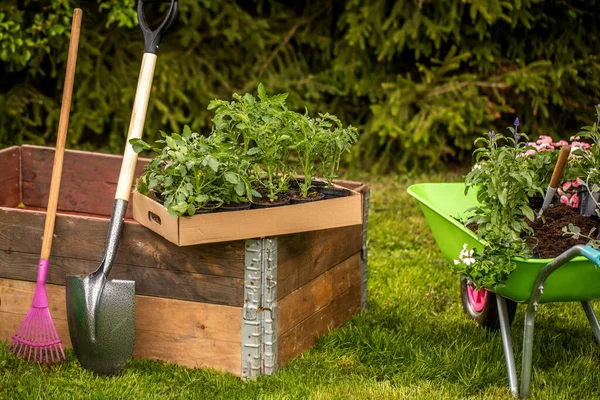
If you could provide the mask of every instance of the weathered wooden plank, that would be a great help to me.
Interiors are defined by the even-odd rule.
[[[142,266],[152,268],[243,278],[244,242],[240,241],[181,247],[175,245],[134,222],[125,222],[116,261],[120,264]],[[99,218],[64,215],[57,215],[52,251],[53,256],[86,260],[100,261],[104,249],[109,218]],[[31,211],[0,208],[0,250],[39,254],[42,241],[45,213]]]
[[[80,181],[68,181],[62,180],[61,187],[59,194],[58,210],[62,210],[80,212],[85,212],[96,215],[107,216],[111,215],[114,202],[114,196],[116,189],[116,184],[96,181],[97,182],[78,180]],[[25,181],[23,181],[23,203],[29,206],[46,208],[50,184]],[[129,202],[126,213],[126,218],[133,218],[133,212],[132,203]]]
[[[111,214],[122,158],[121,156],[70,150],[66,150],[65,154],[58,207],[62,210],[83,212],[102,215],[107,215]],[[23,202],[27,205],[46,208],[55,150],[51,148],[33,146],[22,146],[22,168]],[[140,176],[149,159],[138,159],[135,176]],[[132,209],[129,205],[126,217],[132,218]]]
[[[229,342],[217,340],[208,340],[195,337],[182,337],[178,335],[168,334],[161,332],[146,331],[140,330],[136,335],[136,340],[134,347],[133,356],[148,359],[154,359],[172,362],[189,367],[207,367],[227,371],[239,376],[241,371],[241,342]]]
[[[295,327],[280,335],[278,339],[278,366],[281,367],[290,360],[296,357],[306,350],[313,346],[319,337],[340,326],[350,319],[352,315],[360,311],[361,307],[361,285],[351,286],[351,288],[328,305],[300,323]]]
[[[122,156],[116,155],[66,149],[63,166],[63,180],[70,181],[81,181],[117,183],[121,166]],[[51,178],[55,149],[50,147],[46,147],[27,145],[22,145],[23,180],[26,181],[42,183],[49,183]],[[149,159],[139,158],[136,167],[136,176],[141,175],[144,167],[149,161]]]
[[[300,288],[291,293],[279,301],[278,306],[278,328],[281,335],[288,331],[313,314],[325,307],[342,294],[349,290],[353,286],[360,285],[361,281],[360,262],[360,252],[356,254],[316,278]]]
[[[15,146],[0,150],[0,207],[13,207],[19,205],[21,196],[20,191],[20,157],[21,153],[19,147]]]
[[[238,307],[242,306],[243,300],[243,279],[165,270],[120,264],[115,263],[110,274],[110,279],[136,280],[136,294],[227,305]],[[39,256],[35,254],[12,251],[0,251],[0,278],[30,281],[35,281]],[[60,257],[51,257],[47,281],[48,283],[64,285],[66,274],[85,276],[94,271],[99,266],[97,261],[82,260]]]
[[[0,207],[16,207],[20,202],[20,182],[19,178],[11,178],[0,183]]]
[[[362,244],[362,226],[355,226],[281,236],[278,240],[278,299],[281,299],[321,274],[360,251]]]
[[[204,366],[229,371],[239,375],[241,362],[240,342],[241,334],[241,308],[141,296],[136,296],[136,335],[133,356],[172,362],[191,367]],[[0,279],[0,340],[10,340],[21,323],[30,306],[30,301],[33,295],[35,283]],[[60,337],[66,347],[71,347],[66,318],[65,297],[64,286],[47,285],[47,289],[52,317]]]

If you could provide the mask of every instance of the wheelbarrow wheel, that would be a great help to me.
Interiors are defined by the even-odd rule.
[[[461,279],[461,300],[463,308],[466,314],[477,323],[492,331],[498,330],[500,327],[499,316],[495,293],[489,291],[485,289],[476,290],[468,279]],[[515,316],[517,306],[516,302],[506,299],[507,312],[509,325],[511,324]]]

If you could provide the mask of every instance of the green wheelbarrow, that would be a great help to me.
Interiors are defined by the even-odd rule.
[[[600,299],[600,271],[596,270],[600,263],[600,252],[590,247],[578,245],[573,247],[553,259],[530,259],[514,258],[518,266],[511,274],[504,285],[486,289],[476,290],[465,279],[461,283],[461,298],[465,312],[478,323],[490,329],[500,329],[506,362],[510,390],[514,396],[528,397],[530,388],[535,314],[540,304],[554,302],[581,302],[596,339],[600,345],[600,327],[590,301]],[[466,210],[478,204],[475,193],[471,190],[465,197],[464,190],[464,183],[423,183],[413,185],[408,188],[408,193],[418,200],[439,247],[445,258],[451,261],[455,259],[465,244],[470,248],[483,249],[475,234],[455,219],[465,214]],[[520,388],[518,383],[510,330],[510,326],[518,303],[527,303],[524,325],[524,333]]]

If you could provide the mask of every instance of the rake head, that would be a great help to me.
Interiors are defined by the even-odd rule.
[[[51,364],[61,362],[66,360],[60,339],[57,333],[48,307],[38,307],[32,306],[28,312],[24,320],[13,337],[8,349],[16,356],[32,362]]]

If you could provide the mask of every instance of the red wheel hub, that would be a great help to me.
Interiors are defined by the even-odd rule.
[[[476,290],[468,284],[467,290],[469,301],[472,307],[476,312],[480,312],[484,309],[486,304],[488,291],[485,289]]]

